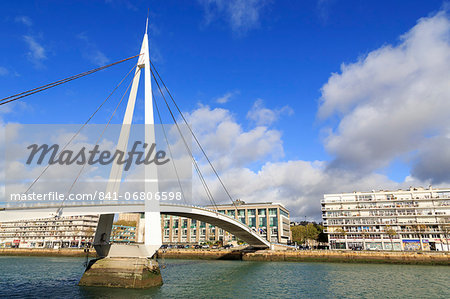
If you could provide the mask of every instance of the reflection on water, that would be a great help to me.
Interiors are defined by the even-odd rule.
[[[108,298],[165,298],[169,297],[224,298],[274,297],[279,298],[382,298],[450,298],[449,284],[450,268],[442,266],[386,265],[360,264],[308,263],[260,262],[228,261],[164,260],[165,268],[161,270],[164,282],[163,286],[147,290],[112,289],[108,288],[78,287],[77,283],[83,272],[83,258],[14,257],[0,257],[0,298],[9,297]]]

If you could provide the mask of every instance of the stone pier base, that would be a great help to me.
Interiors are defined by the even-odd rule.
[[[163,283],[158,263],[154,260],[145,258],[133,257],[128,258],[122,257],[107,257],[101,259],[91,260],[79,283],[80,286],[96,286],[107,287],[130,288],[142,289],[157,286],[161,286]]]

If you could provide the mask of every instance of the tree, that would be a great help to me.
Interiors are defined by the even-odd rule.
[[[301,225],[297,225],[299,226],[292,226],[291,229],[292,235],[292,239],[293,241],[299,243],[297,244],[302,244],[305,242],[306,238],[306,227]]]
[[[114,221],[114,225],[128,226],[135,227],[136,227],[136,221],[129,221],[123,220],[119,220],[115,222]]]
[[[319,235],[319,231],[317,229],[314,224],[310,223],[306,225],[306,239],[309,240],[317,240]]]
[[[321,225],[317,225],[316,227],[318,230],[319,231],[318,240],[319,243],[327,243],[328,241],[328,237],[326,233],[324,233],[324,227]]]
[[[393,240],[392,240],[397,234],[396,230],[394,230],[391,226],[387,225],[385,231],[388,236],[389,236],[391,243],[391,250],[394,250],[393,244]]]
[[[416,224],[412,226],[412,230],[417,234],[419,235],[420,246],[422,251],[424,250],[422,238],[423,236],[423,232],[427,229],[426,225],[422,224]]]
[[[361,234],[363,239],[363,250],[366,250],[366,240],[369,235],[369,234],[366,229],[364,229]]]

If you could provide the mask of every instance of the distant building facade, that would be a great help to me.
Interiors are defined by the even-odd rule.
[[[135,243],[136,241],[136,227],[134,226],[117,225],[113,225],[112,227],[111,240],[112,241],[116,243]]]
[[[359,192],[336,194],[326,194],[321,202],[323,222],[329,241],[330,249],[357,249],[378,250],[426,250],[449,251],[450,227],[450,189],[430,189],[418,188],[411,188],[407,190],[385,191]]]
[[[0,247],[35,248],[55,248],[78,247],[90,246],[92,244],[98,220],[98,216],[92,215],[90,216],[79,216],[61,217],[32,220],[9,222],[4,222],[0,223]]]
[[[283,205],[276,203],[246,203],[242,201],[236,201],[236,206],[232,205],[225,205],[209,206],[206,208],[215,209],[219,212],[234,218],[247,225],[264,238],[271,242],[286,244],[290,238],[290,227],[289,212]],[[196,244],[204,242],[213,242],[220,241],[224,244],[235,241],[237,241],[235,237],[222,229],[204,222],[188,218],[166,215],[162,214],[161,220],[163,244]]]
[[[62,217],[0,223],[0,247],[43,248],[83,247],[92,245],[99,216],[71,216],[69,217]],[[283,205],[276,203],[245,203],[241,201],[236,201],[236,205],[220,205],[207,207],[234,218],[249,226],[267,240],[274,243],[281,243],[286,244],[290,238],[290,227],[289,212]],[[161,214],[162,240],[163,244],[195,244],[220,241],[224,244],[237,241],[235,237],[222,229],[206,223],[188,218],[172,216]],[[118,220],[136,223],[136,227],[128,225],[113,225],[111,236],[111,241],[118,243],[126,243],[143,242],[144,236],[144,219],[142,213],[124,213],[119,215]]]

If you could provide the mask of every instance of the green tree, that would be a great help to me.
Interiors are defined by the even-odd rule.
[[[327,243],[328,241],[328,237],[326,233],[324,231],[324,227],[321,225],[317,225],[316,227],[318,230],[319,231],[318,240],[319,243]]]
[[[391,226],[387,225],[385,231],[388,236],[389,236],[391,243],[391,250],[394,250],[393,245],[393,240],[392,240],[397,234],[396,230],[394,230]]]
[[[306,238],[306,227],[301,225],[297,225],[299,226],[292,226],[291,229],[292,235],[292,239],[293,241],[299,243],[297,244],[302,244],[305,242]]]
[[[312,240],[317,241],[319,234],[319,232],[315,225],[311,223],[308,223],[306,227],[306,239],[308,240]]]

